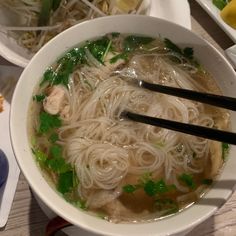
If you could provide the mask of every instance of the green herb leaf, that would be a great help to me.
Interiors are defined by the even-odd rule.
[[[48,167],[48,168],[57,173],[65,173],[72,169],[71,165],[68,162],[67,164],[64,158],[51,158],[53,159],[48,159],[46,162],[46,163]]]
[[[176,53],[191,61],[192,61],[192,63],[197,65],[197,61],[192,59],[194,59],[194,56],[193,58],[194,53],[193,48],[187,47],[182,50],[182,49],[170,40],[166,38],[165,37],[164,41],[166,48],[167,48]]]
[[[222,143],[222,158],[225,162],[227,156],[229,152],[229,146],[230,148],[229,144],[225,143]]]
[[[210,185],[214,182],[213,181],[212,179],[203,179],[202,182],[202,184],[206,185]]]
[[[137,187],[134,185],[129,184],[124,186],[123,186],[122,190],[123,188],[123,192],[130,193],[132,193],[137,190]]]
[[[53,68],[48,68],[44,73],[43,78],[40,84],[41,87],[45,82],[49,82],[49,83],[53,84],[54,78],[55,78],[55,74],[53,70],[51,69]]]
[[[189,188],[194,189],[196,186],[195,182],[194,184],[193,176],[185,173],[183,173],[183,174],[179,176],[179,180],[189,187]]]
[[[70,192],[70,191],[73,186],[73,171],[69,171],[69,172],[62,173],[59,175],[57,187],[58,191],[62,193],[63,194],[68,193],[66,192]]]
[[[57,128],[61,126],[61,121],[58,115],[51,115],[45,112],[41,112],[39,116],[40,123],[39,128],[39,133],[46,133],[54,128]]]
[[[58,134],[56,133],[52,133],[49,138],[49,141],[52,143],[54,143],[59,140]]]
[[[220,10],[221,10],[227,5],[228,1],[226,0],[212,0],[212,3]]]
[[[193,48],[187,47],[183,49],[183,55],[187,58],[191,60],[193,59],[193,55],[194,53]]]
[[[162,180],[155,182],[153,180],[149,180],[149,181],[145,183],[144,187],[144,191],[145,191],[147,195],[152,196],[156,195],[157,194],[162,194],[168,192],[169,189],[168,188],[164,181]]]
[[[62,147],[59,145],[55,145],[51,146],[50,150],[50,154],[52,158],[62,158]]]
[[[164,42],[166,47],[172,51],[173,51],[179,54],[182,54],[182,51],[180,47],[179,47],[170,40],[166,38],[165,37]]]
[[[46,96],[44,94],[41,94],[33,96],[33,100],[37,102],[40,102],[44,100]]]
[[[111,58],[110,61],[111,64],[115,63],[120,59],[127,61],[128,59],[128,54],[126,53],[121,53],[119,54],[118,54]]]
[[[40,163],[38,164],[42,164],[44,165],[48,158],[46,154],[40,150],[38,149],[32,149],[32,151],[36,158],[36,161]]]
[[[111,43],[110,39],[106,36],[103,37],[97,40],[89,42],[86,47],[88,48],[91,53],[99,62],[103,63],[104,58],[107,52],[108,52],[111,45]]]
[[[126,52],[130,52],[133,51],[138,48],[142,46],[143,45],[145,45],[150,43],[155,39],[150,37],[140,36],[131,35],[129,36],[128,36],[124,39],[123,43],[123,47]]]

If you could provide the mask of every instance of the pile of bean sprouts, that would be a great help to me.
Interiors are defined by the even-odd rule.
[[[48,25],[44,26],[38,26],[38,17],[40,13],[42,4],[42,0],[2,0],[0,3],[0,8],[5,9],[20,18],[20,25],[0,25],[1,28],[10,36],[16,39],[19,45],[29,50],[29,52],[34,53],[38,51],[42,46],[55,36],[64,30],[80,22],[94,18],[110,15],[121,14],[144,14],[146,10],[147,1],[141,0],[131,0],[127,1],[123,0],[65,0],[61,1],[60,5],[55,11],[51,13]]]

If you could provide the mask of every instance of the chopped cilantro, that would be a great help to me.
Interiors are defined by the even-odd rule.
[[[189,188],[194,189],[196,186],[195,182],[194,184],[193,176],[185,173],[183,173],[183,174],[179,176],[179,180],[189,187]]]
[[[56,145],[51,146],[50,150],[50,154],[52,157],[53,158],[62,158],[62,147],[58,145],[54,144]]]
[[[58,191],[62,193],[63,194],[68,193],[66,192],[70,192],[70,191],[73,186],[73,171],[67,171],[69,172],[61,173],[59,176],[57,186]]]
[[[46,162],[48,168],[57,173],[63,173],[68,172],[72,168],[70,164],[66,162],[64,158],[51,158],[53,159],[48,159]]]
[[[53,83],[55,76],[55,74],[52,68],[48,68],[44,73],[43,78],[40,84],[41,87],[45,82]]]
[[[103,63],[104,58],[107,52],[108,52],[111,45],[111,42],[107,36],[105,36],[101,38],[94,41],[89,42],[86,46],[94,57],[100,62]]]
[[[41,94],[33,96],[33,100],[37,102],[40,102],[44,100],[46,96],[44,94]]]
[[[193,63],[197,65],[198,63],[196,60],[195,61],[193,56],[194,54],[193,48],[187,47],[182,50],[182,49],[170,40],[166,38],[165,37],[164,41],[166,48],[167,48],[176,53],[189,60]]]
[[[178,54],[182,54],[182,52],[181,48],[180,48],[170,40],[166,38],[165,37],[164,42],[166,47],[172,51],[178,53]]]
[[[143,188],[143,189],[147,195],[152,197],[156,195],[160,195],[171,191],[176,189],[175,185],[166,185],[166,182],[165,184],[164,180],[155,181],[151,179],[150,178],[151,174],[149,173],[147,173],[140,179],[139,184],[133,185],[130,184],[123,186],[123,191],[127,193],[132,193],[139,189]]]
[[[56,173],[64,173],[71,169],[71,167],[69,163],[66,163],[64,159],[62,158],[51,158],[53,159],[48,159],[46,162],[47,167],[51,170]]]
[[[147,195],[152,196],[157,195],[155,194],[160,194],[168,192],[168,187],[163,180],[158,180],[160,181],[155,182],[151,180],[147,181],[144,185],[144,191],[145,191]]]
[[[40,123],[39,126],[39,133],[46,133],[54,128],[57,128],[61,126],[61,121],[58,115],[51,115],[45,112],[41,112],[39,116]]]
[[[128,54],[126,53],[122,53],[118,54],[111,58],[110,61],[111,64],[115,63],[120,59],[122,59],[126,61],[128,60]]]
[[[229,152],[229,144],[225,143],[222,143],[222,159],[225,160],[226,160],[226,158]]]
[[[32,149],[32,151],[36,158],[37,162],[39,162],[39,164],[44,164],[48,158],[46,154],[45,153],[38,149]]]
[[[212,179],[203,179],[202,182],[202,184],[206,185],[210,185],[214,182],[213,181]]]
[[[52,133],[49,138],[49,141],[52,143],[54,143],[59,140],[58,134],[56,133]]]
[[[193,52],[194,54],[193,48],[187,47],[183,49],[183,55],[187,58],[191,60],[193,59]]]
[[[43,78],[40,84],[41,87],[46,81],[52,85],[62,84],[66,86],[67,86],[69,82],[69,76],[73,71],[75,67],[79,64],[84,64],[86,60],[85,52],[85,48],[84,47],[78,48],[76,47],[71,50],[64,55],[66,56],[61,57],[58,61],[58,66],[56,70],[56,72],[51,68],[47,69],[43,76]]]
[[[137,190],[137,186],[129,184],[124,186],[123,186],[122,190],[123,188],[123,192],[130,193],[132,193]]]
[[[123,48],[126,52],[130,52],[133,51],[143,45],[145,45],[150,43],[155,39],[153,38],[144,36],[140,36],[130,35],[126,37],[123,42]]]

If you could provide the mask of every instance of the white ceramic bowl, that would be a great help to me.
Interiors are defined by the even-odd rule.
[[[33,158],[28,140],[26,127],[28,110],[33,90],[45,70],[49,66],[68,50],[79,43],[89,39],[104,35],[109,32],[115,32],[139,34],[143,34],[155,37],[161,35],[170,39],[176,43],[183,46],[193,46],[195,55],[199,60],[213,76],[224,93],[230,96],[234,96],[236,89],[236,77],[235,73],[230,65],[220,53],[211,45],[188,30],[175,24],[160,19],[144,16],[127,16],[115,16],[100,18],[77,25],[67,30],[56,37],[41,49],[32,59],[22,74],[16,87],[11,106],[10,123],[10,129],[12,144],[17,160],[22,171],[32,188],[44,203],[56,213],[73,224],[88,230],[105,235],[139,236],[148,235],[170,235],[190,228],[198,224],[203,221],[215,212],[227,199],[231,195],[233,187],[236,181],[235,168],[236,170],[236,160],[232,153],[236,153],[236,147],[232,146],[230,150],[229,158],[221,175],[218,182],[214,186],[197,204],[172,217],[166,218],[157,222],[140,224],[113,224],[97,218],[77,209],[68,203],[56,192],[51,188],[42,176],[40,171]],[[236,132],[236,113],[231,113],[232,130]]]
[[[29,52],[27,49],[22,46],[18,44],[15,38],[9,36],[3,27],[0,31],[0,55],[12,63],[24,68],[24,66],[25,68],[34,54]],[[16,26],[21,23],[22,23],[22,19],[17,15],[13,14],[9,11],[0,8],[0,28],[2,23],[2,25],[12,26]],[[144,0],[144,6],[143,4],[144,9],[147,9],[146,14],[149,15],[155,15],[155,12],[152,11],[150,7],[155,8],[156,4],[155,5],[156,0],[153,1],[149,0]]]
[[[146,15],[158,17],[163,19],[167,19],[173,22],[177,23],[190,29],[191,28],[190,13],[190,8],[187,0],[178,1],[166,0],[165,1],[159,0],[145,0],[144,6],[147,10]],[[25,68],[34,54],[29,53],[28,50],[18,44],[14,38],[8,36],[7,32],[5,32],[3,28],[0,31],[0,55],[12,63],[24,68]],[[9,13],[0,8],[0,23],[7,25],[17,25],[17,22],[21,22],[21,19],[16,19],[16,16],[9,17]]]

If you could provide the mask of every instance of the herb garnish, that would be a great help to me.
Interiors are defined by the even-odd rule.
[[[123,44],[123,48],[125,52],[129,52],[133,51],[143,45],[151,43],[154,39],[154,38],[143,36],[129,35],[131,36],[128,36],[124,39]]]
[[[46,96],[43,94],[39,94],[34,96],[33,97],[33,101],[40,102],[44,100]]]
[[[58,134],[56,133],[52,133],[49,138],[49,141],[52,143],[54,143],[59,140]]]
[[[192,48],[188,47],[184,48],[183,50],[169,39],[165,38],[164,41],[166,48],[167,48],[176,53],[182,56],[187,59],[192,60],[193,58],[193,54],[194,52]]]
[[[197,186],[196,185],[193,179],[193,176],[189,174],[183,173],[183,174],[179,176],[179,180],[190,188],[193,189]]]
[[[39,116],[39,122],[40,120],[39,129],[39,133],[44,134],[42,133],[46,133],[51,130],[55,128],[57,128],[61,126],[61,120],[59,116],[60,115],[52,115],[46,112],[41,112]]]
[[[213,181],[212,179],[203,179],[202,182],[202,184],[206,185],[210,185],[214,182]]]
[[[89,42],[86,47],[88,48],[91,53],[98,61],[102,63],[104,62],[104,58],[107,53],[108,52],[111,45],[111,40],[106,36],[103,37],[97,40]]]
[[[222,159],[225,160],[226,160],[226,158],[229,152],[229,144],[225,143],[222,143]]]
[[[120,59],[122,59],[126,61],[128,60],[128,54],[126,53],[122,53],[118,54],[111,58],[110,61],[111,64],[115,63]]]
[[[156,195],[160,195],[171,191],[176,189],[177,188],[173,185],[167,185],[162,179],[160,180],[155,181],[150,178],[151,177],[145,176],[140,179],[140,183],[133,185],[130,184],[123,186],[123,192],[130,193],[132,193],[139,189],[143,189],[147,195],[152,197]]]

